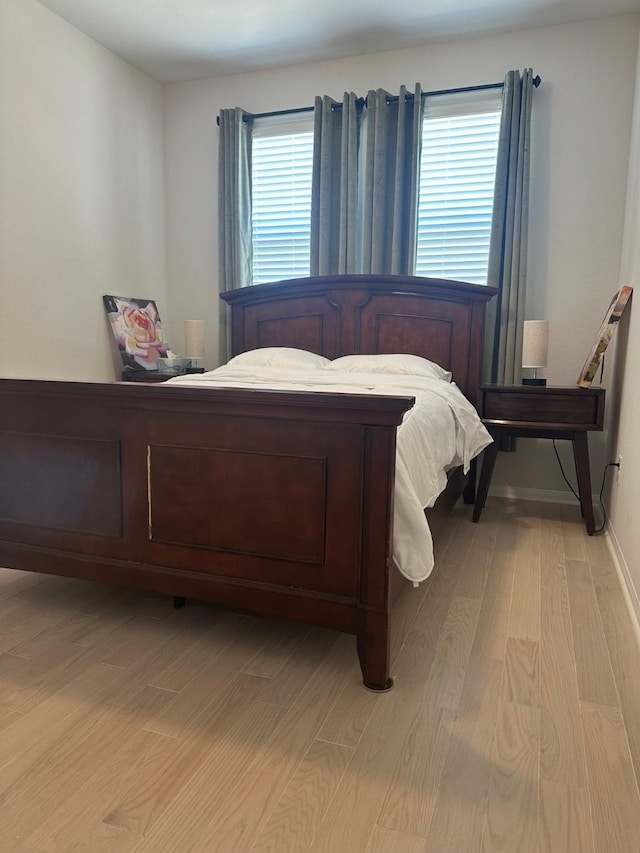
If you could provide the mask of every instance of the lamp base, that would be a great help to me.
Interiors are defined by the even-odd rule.
[[[546,383],[546,378],[536,378],[528,377],[522,379],[522,384],[530,386],[546,386],[547,382]]]

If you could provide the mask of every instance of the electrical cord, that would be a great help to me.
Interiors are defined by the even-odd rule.
[[[607,521],[607,515],[605,506],[602,498],[606,477],[607,470],[611,467],[619,468],[619,462],[608,462],[604,467],[601,485],[599,493],[599,501],[603,517],[603,521],[601,526],[595,529],[594,534],[598,534],[604,531]],[[553,439],[553,446],[557,461],[563,478],[576,499],[580,502],[579,496],[577,492],[573,487],[566,475],[557,448],[555,439]]]

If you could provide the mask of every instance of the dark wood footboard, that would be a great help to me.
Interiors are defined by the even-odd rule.
[[[366,685],[380,690],[389,686],[389,567],[392,531],[396,429],[413,398],[269,391],[197,389],[162,385],[70,383],[0,379],[0,566],[134,586],[177,596],[197,598],[263,615],[287,618],[354,633]]]

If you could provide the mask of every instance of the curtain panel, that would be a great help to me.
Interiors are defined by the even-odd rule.
[[[310,275],[356,273],[358,157],[360,116],[357,96],[353,93],[345,93],[341,104],[326,96],[314,98],[314,149],[312,183]]]
[[[346,93],[341,105],[326,96],[316,98],[314,112],[314,159],[312,193],[311,244],[311,274],[344,273],[380,273],[411,274],[415,266],[419,172],[422,131],[423,100],[421,87],[417,85],[412,95],[402,86],[398,98],[383,90],[370,91],[362,104],[353,93]]]
[[[488,304],[483,377],[485,382],[505,384],[520,384],[522,377],[522,344],[527,264],[531,118],[533,79],[532,69],[526,69],[521,76],[519,71],[510,71],[505,78],[503,92],[503,106],[498,151],[487,284],[498,288],[497,297]]]
[[[219,116],[218,198],[219,284],[219,292],[231,290],[250,285],[252,280],[251,176],[251,156],[252,122],[243,109],[222,109]],[[226,363],[230,354],[230,330],[228,326],[228,306],[219,307],[219,353],[220,363]]]
[[[361,223],[360,272],[368,273],[412,274],[415,267],[420,156],[421,152],[423,103],[421,87],[417,84],[413,95],[408,94],[406,87],[402,86],[398,97],[394,98],[387,92],[381,89],[369,91],[363,111],[362,126],[361,182]]]

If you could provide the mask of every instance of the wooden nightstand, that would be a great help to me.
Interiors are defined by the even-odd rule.
[[[156,383],[163,382],[180,375],[183,375],[185,371],[175,371],[167,370],[163,371],[155,370],[142,370],[123,370],[122,375],[122,381],[131,382]],[[188,368],[185,373],[192,374],[200,374],[205,372],[205,368]]]
[[[152,370],[143,370],[124,370],[122,373],[122,381],[129,382],[157,383],[166,381],[180,374],[176,372]]]
[[[521,437],[563,439],[572,441],[581,507],[587,531],[590,535],[596,532],[591,495],[591,486],[587,431],[602,431],[604,418],[605,389],[593,388],[519,385],[515,386],[483,385],[480,389],[480,417],[495,441],[485,449],[473,516],[473,522],[478,521],[486,500],[498,450],[498,443],[502,435]]]

